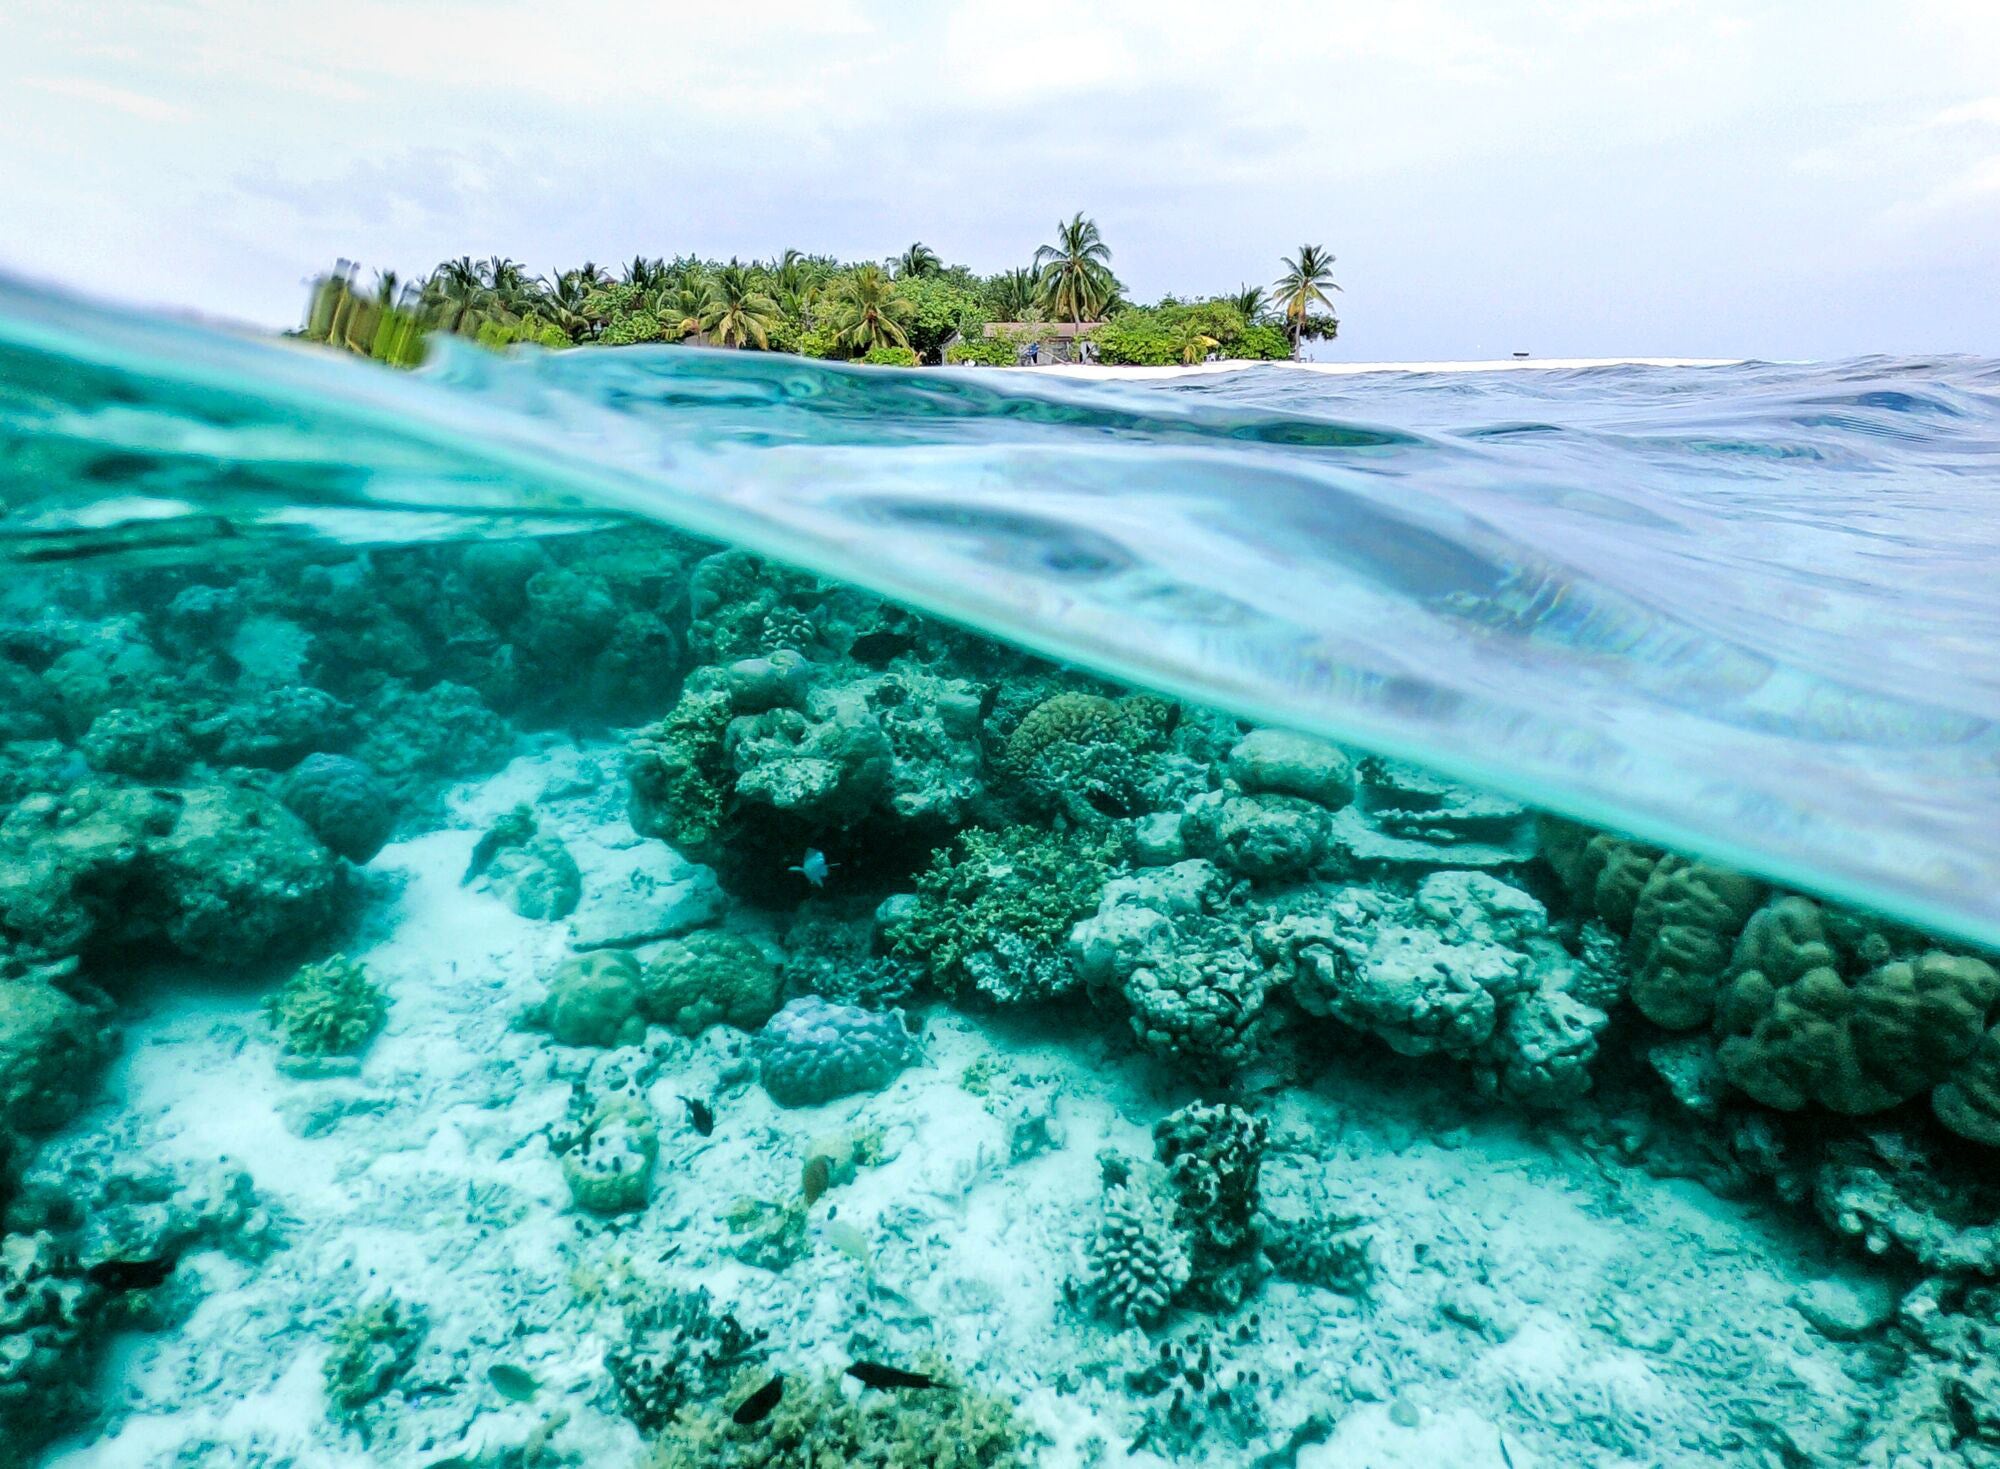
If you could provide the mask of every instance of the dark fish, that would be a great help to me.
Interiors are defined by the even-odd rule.
[[[492,1386],[503,1396],[514,1402],[526,1402],[532,1400],[539,1389],[539,1384],[529,1372],[516,1366],[497,1363],[488,1368],[487,1377]]]
[[[1498,1436],[1498,1441],[1502,1459],[1507,1469],[1514,1469],[1514,1462],[1509,1451],[1503,1434]]]
[[[936,1388],[943,1385],[940,1381],[926,1374],[911,1372],[877,1363],[864,1361],[855,1363],[846,1369],[846,1375],[853,1377],[867,1387],[879,1389],[901,1388],[920,1389]]]
[[[831,1161],[825,1154],[816,1154],[806,1160],[802,1174],[802,1186],[805,1204],[809,1207],[825,1194],[831,1183]]]
[[[754,1393],[735,1409],[732,1415],[733,1420],[737,1425],[746,1426],[756,1423],[767,1417],[780,1401],[783,1390],[783,1375],[777,1372],[768,1383]]]
[[[467,886],[483,874],[503,846],[509,844],[511,834],[501,826],[482,834],[475,846],[467,868],[461,880],[461,886]]]
[[[713,1110],[709,1105],[695,1098],[684,1096],[679,1097],[687,1107],[691,1124],[700,1136],[707,1137],[712,1134],[715,1122]]]
[[[113,1259],[104,1261],[90,1267],[85,1273],[90,1280],[110,1291],[121,1292],[154,1288],[162,1284],[173,1272],[176,1262],[172,1257],[165,1256],[154,1259],[132,1261]]]

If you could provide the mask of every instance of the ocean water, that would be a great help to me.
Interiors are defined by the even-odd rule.
[[[2000,1004],[1993,531],[2000,365],[1971,359],[1338,376],[1278,367],[1113,385],[992,371],[900,373],[677,348],[443,356],[417,374],[0,284],[0,1465],[309,1465],[1414,1465],[1999,1463]]]

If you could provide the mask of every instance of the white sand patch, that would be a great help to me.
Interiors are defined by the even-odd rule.
[[[1380,373],[1478,373],[1507,371],[1570,370],[1623,366],[1666,368],[1718,367],[1740,365],[1741,359],[1632,356],[1626,357],[1354,362],[1258,362],[1231,360],[1180,366],[1114,366],[1099,364],[1043,364],[996,370],[1056,375],[1089,380],[1162,379],[1271,369],[1341,376]]]

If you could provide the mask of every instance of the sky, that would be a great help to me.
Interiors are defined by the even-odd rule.
[[[1351,360],[1643,354],[1824,358],[1871,352],[2000,354],[2000,0],[1365,0],[918,3],[431,0],[8,1],[0,30],[0,270],[124,300],[283,327],[297,322],[309,277],[341,258],[418,275],[447,256],[508,254],[538,271],[637,254],[769,257],[790,246],[855,258],[884,258],[916,240],[983,272],[1021,264],[1079,209],[1097,220],[1129,292],[1140,300],[1269,282],[1302,241],[1333,252],[1342,332],[1319,356]]]

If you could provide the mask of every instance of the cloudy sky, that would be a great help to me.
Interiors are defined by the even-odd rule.
[[[538,270],[635,253],[767,256],[791,245],[857,257],[886,255],[917,239],[981,271],[1021,264],[1072,210],[1096,216],[1129,288],[1141,298],[1266,282],[1301,240],[1336,253],[1343,334],[1323,355],[1355,359],[1643,353],[1818,357],[1873,351],[2000,351],[2000,4],[1992,0],[1364,0],[913,2],[767,0],[751,5],[523,0],[8,1],[0,59],[0,268],[116,296],[284,326],[296,318],[305,278],[340,256],[414,273],[449,255],[509,253]]]

